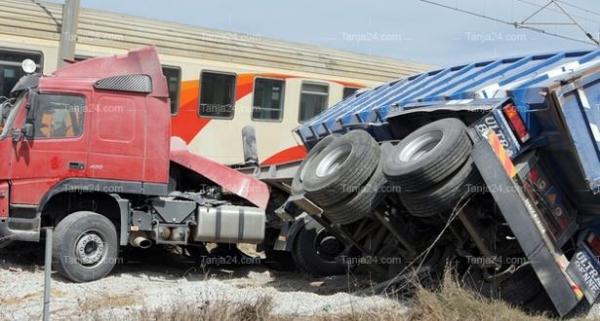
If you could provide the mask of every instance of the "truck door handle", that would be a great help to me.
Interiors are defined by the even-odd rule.
[[[69,162],[69,169],[78,170],[84,170],[85,168],[85,164],[81,162]]]

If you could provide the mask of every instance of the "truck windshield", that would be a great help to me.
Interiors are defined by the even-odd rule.
[[[16,117],[19,107],[22,103],[26,94],[27,93],[23,92],[15,99],[10,99],[6,100],[0,104],[0,139],[3,139],[9,135],[13,123]]]

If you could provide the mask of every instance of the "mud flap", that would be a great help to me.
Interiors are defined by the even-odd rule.
[[[489,143],[483,139],[475,142],[472,152],[472,157],[479,171],[489,190],[531,264],[538,277],[552,301],[558,313],[563,316],[573,309],[583,297],[583,294],[566,275],[564,271],[568,263],[562,253],[553,252],[546,244],[542,233],[538,228],[534,220],[533,207],[529,203],[519,185],[508,175],[509,171],[506,167],[506,162],[501,162]]]

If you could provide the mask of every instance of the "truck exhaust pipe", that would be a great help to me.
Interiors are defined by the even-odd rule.
[[[131,233],[129,242],[132,246],[144,249],[150,248],[152,245],[152,240],[148,239],[145,233],[141,233],[140,232],[136,233]]]

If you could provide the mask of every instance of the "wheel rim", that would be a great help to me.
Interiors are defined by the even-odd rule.
[[[78,262],[83,265],[88,267],[95,266],[103,262],[106,256],[107,248],[103,239],[100,235],[94,232],[89,231],[83,233],[78,239],[76,243],[75,250],[75,256]]]
[[[437,147],[440,143],[443,137],[442,131],[437,130],[424,133],[414,139],[402,149],[398,156],[400,161],[405,162],[414,161],[419,160],[423,158]]]
[[[315,252],[322,258],[328,261],[335,261],[335,258],[343,252],[344,248],[342,243],[335,237],[326,232],[322,231],[322,232],[318,234],[315,240]]]
[[[346,146],[341,146],[336,148],[331,152],[326,155],[318,164],[316,170],[316,175],[319,177],[325,177],[330,175],[336,172],[342,165],[346,161],[350,154],[351,149]]]
[[[300,182],[303,182],[305,177],[306,171],[306,170],[310,165],[314,159],[319,155],[317,154],[315,154],[313,155],[305,161],[305,165],[301,168],[299,176]]]

